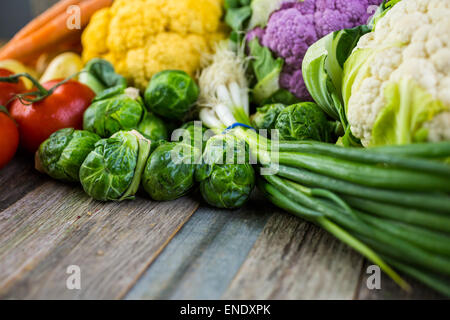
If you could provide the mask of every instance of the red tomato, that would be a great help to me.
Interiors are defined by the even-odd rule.
[[[24,104],[17,100],[11,105],[10,110],[11,115],[16,121],[19,127],[21,147],[33,154],[45,140],[53,133],[64,128],[69,128],[82,129],[83,119],[83,115],[86,109],[90,106],[91,102],[95,96],[94,92],[88,87],[76,81],[71,80],[57,88],[51,95],[40,101],[29,105]],[[48,90],[61,80],[55,80],[43,84],[43,87]]]
[[[12,159],[15,154],[19,144],[19,134],[18,129],[16,124],[8,114],[4,112],[0,111],[0,170]]]
[[[0,82],[0,105],[7,107],[7,104],[16,94],[21,93],[26,91],[25,85],[21,79],[17,84],[13,83]],[[8,77],[14,74],[14,73],[6,69],[1,69],[0,67],[0,77]]]

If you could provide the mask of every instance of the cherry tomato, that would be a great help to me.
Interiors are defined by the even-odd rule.
[[[26,91],[25,85],[21,79],[17,84],[13,83],[0,82],[0,105],[7,107],[8,102],[17,94],[21,93]],[[14,73],[6,69],[1,69],[0,67],[0,77],[8,77],[14,74]]]
[[[45,140],[53,133],[61,129],[66,128],[82,129],[83,119],[83,115],[85,111],[90,105],[95,95],[93,91],[88,87],[76,81],[71,80],[57,88],[51,95],[40,101],[27,105],[18,100],[14,101],[10,108],[11,115],[16,121],[19,127],[21,147],[33,154]],[[42,85],[47,91],[62,80],[54,80]]]
[[[6,110],[0,110],[0,169],[7,165],[14,156],[17,150],[19,143],[19,132],[16,124],[12,118],[6,113]]]

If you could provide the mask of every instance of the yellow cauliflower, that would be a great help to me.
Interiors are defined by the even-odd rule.
[[[213,46],[216,41],[225,37],[225,28],[221,21],[223,0],[115,0],[112,6],[98,11],[92,18],[82,37],[83,48],[83,58],[85,62],[96,57],[107,59],[114,65],[117,71],[128,79],[131,85],[144,90],[153,74],[163,70],[174,69],[183,70],[193,77],[200,66],[200,57],[203,52],[211,52]]]

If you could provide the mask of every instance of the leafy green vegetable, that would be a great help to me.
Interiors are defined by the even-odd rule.
[[[332,138],[332,129],[328,120],[325,114],[315,103],[309,102],[304,102],[287,107],[280,112],[275,123],[275,129],[277,129],[279,133],[279,138],[282,140],[313,140],[325,142],[331,142]]]
[[[148,139],[152,141],[165,140],[169,139],[169,134],[168,129],[164,121],[152,113],[146,111],[144,117],[138,126],[137,130],[142,134]]]
[[[378,115],[372,130],[371,146],[383,145],[406,144],[421,142],[426,142],[428,137],[428,130],[423,128],[423,124],[430,119],[441,112],[447,110],[446,106],[440,101],[435,99],[430,93],[423,89],[410,79],[403,79],[398,83],[391,83],[385,89],[386,106]]]
[[[243,139],[238,139],[234,136],[230,134],[221,134],[213,137],[208,140],[207,145],[203,154],[203,164],[240,164],[249,163],[250,160],[249,155],[249,151],[247,143]]]
[[[197,101],[199,94],[199,89],[196,83],[188,74],[183,71],[167,70],[156,74],[153,76],[145,93],[145,103],[154,113],[165,118],[173,120],[182,120],[188,113]]]
[[[254,187],[255,181],[255,174],[252,165],[248,164],[224,164],[222,165],[211,165],[203,167],[197,171],[196,178],[200,183],[200,189],[203,199],[209,204],[216,207],[221,208],[233,209],[241,207],[247,202]]]
[[[208,142],[203,157],[203,164],[199,165],[195,174],[196,179],[200,184],[200,191],[205,201],[211,205],[220,208],[226,208],[230,209],[239,208],[247,202],[254,187],[255,181],[255,175],[253,167],[249,162],[248,153],[248,148],[243,140],[240,141],[231,135],[220,135],[212,137]]]
[[[40,165],[48,175],[55,179],[71,182],[75,182],[79,181],[79,172],[82,164],[89,153],[94,149],[95,145],[101,138],[97,135],[87,131],[83,131],[67,128],[58,131],[52,134],[39,148],[37,156],[39,157]]]
[[[304,80],[307,88],[313,98],[323,111],[336,120],[340,120],[343,124],[347,123],[345,116],[341,89],[342,85],[344,64],[357,44],[360,37],[371,31],[368,27],[363,25],[352,29],[345,29],[331,33],[318,41],[309,48],[304,58],[302,67]]]
[[[115,87],[104,91],[94,99],[93,104],[85,111],[83,125],[84,129],[95,133],[104,138],[109,137],[119,131],[137,129],[145,112],[145,107],[137,89],[131,88],[125,89],[121,87]]]
[[[202,152],[204,150],[208,139],[211,137],[212,133],[208,132],[208,128],[207,128],[199,121],[192,121],[184,124],[180,129],[180,134],[182,134],[182,142],[190,145],[197,148],[201,148]]]
[[[160,145],[151,155],[148,160],[142,176],[142,185],[151,198],[158,201],[167,201],[177,199],[189,193],[194,186],[194,180],[195,166],[201,156],[199,150],[187,144],[168,142]]]
[[[299,99],[286,89],[280,89],[277,91],[272,95],[268,98],[261,101],[260,105],[263,106],[269,104],[273,104],[280,103],[286,105],[290,105],[301,102],[300,99]]]
[[[386,15],[389,10],[396,4],[400,2],[402,0],[384,0],[382,4],[380,5],[375,13],[372,17],[368,24],[368,27],[373,30],[375,27],[377,22]]]
[[[249,42],[249,54],[252,58],[251,67],[255,75],[257,82],[253,90],[253,96],[256,102],[259,103],[277,93],[280,89],[279,81],[281,72],[284,64],[284,60],[280,58],[277,59],[273,58],[271,51],[266,47],[260,45],[258,38],[255,38]]]
[[[150,152],[151,142],[145,138],[135,130],[128,132],[122,131],[118,132],[108,139],[101,140],[95,144],[95,148],[87,157],[83,163],[80,170],[80,177],[81,183],[86,193],[97,200],[104,201],[121,201],[129,199],[133,199],[140,185],[141,175]]]
[[[236,43],[241,43],[245,35],[244,31],[252,15],[252,10],[250,6],[251,0],[226,0],[224,5],[226,10],[225,21],[232,30],[230,37],[230,39]]]
[[[244,27],[245,22],[251,17],[252,11],[250,7],[248,6],[243,6],[245,7],[235,8],[230,8],[228,9],[226,14],[225,21],[234,31],[239,31],[243,29]]]
[[[373,147],[377,146],[388,145],[408,144],[428,141],[428,137],[430,128],[423,125],[441,113],[450,111],[450,107],[442,101],[438,99],[429,91],[425,89],[407,75],[400,77],[399,81],[391,81],[384,86],[383,97],[383,106],[376,115],[375,121],[372,127],[367,129],[370,134],[370,139],[365,139],[365,145]],[[365,48],[354,51],[345,64],[345,72],[343,82],[343,98],[346,110],[344,111],[349,114],[350,98],[355,92],[359,84],[366,79],[367,70],[372,66],[371,62],[380,54],[379,51],[369,48]],[[353,108],[358,108],[359,104],[353,103]]]
[[[275,104],[269,104],[262,107],[257,108],[257,112],[251,116],[251,120],[252,126],[256,129],[265,129],[269,130],[271,129],[275,129],[275,124],[279,114],[287,107],[283,104],[277,103]]]
[[[116,87],[118,86],[124,89],[127,87],[127,83],[126,79],[122,76],[116,73],[112,64],[105,60],[98,58],[94,58],[88,62],[83,70],[79,76],[79,82],[80,82],[88,86],[97,94],[99,94],[105,90],[109,88]]]
[[[304,58],[302,68],[304,81],[309,92],[320,108],[332,118],[341,122],[345,132],[345,134],[342,140],[343,144],[349,146],[357,146],[361,143],[351,133],[345,111],[343,96],[341,91],[344,74],[344,65],[361,37],[370,31],[369,27],[364,25],[351,29],[345,29],[331,33],[318,41],[309,48]]]

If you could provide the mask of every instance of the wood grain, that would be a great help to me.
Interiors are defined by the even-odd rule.
[[[222,298],[227,299],[353,299],[358,286],[363,260],[361,256],[322,230],[309,223],[282,213],[276,213],[271,217],[248,257]]]
[[[137,284],[125,298],[130,299],[220,299],[256,241],[274,209],[261,195],[256,193],[245,207],[239,210],[231,211],[204,207],[198,210],[169,244]]]
[[[79,187],[70,186],[53,181],[49,181],[30,193],[0,214],[0,297],[11,299],[116,299],[124,295],[197,208],[198,202],[185,197],[174,202],[160,203],[141,198],[123,203],[102,203],[91,200]],[[66,289],[67,267],[71,265],[77,265],[81,268],[82,280],[82,290],[72,290]]]
[[[191,197],[168,203],[156,203],[142,197],[126,203],[100,203],[92,200],[77,186],[58,183],[36,172],[28,156],[20,155],[0,172],[0,298],[61,299],[95,299],[114,298],[143,299],[332,299],[442,299],[440,295],[408,278],[415,291],[409,294],[402,291],[386,276],[382,274],[382,290],[367,290],[365,271],[368,265],[361,256],[314,226],[284,214],[257,194],[244,209],[235,211],[221,210],[204,207],[188,220],[198,205],[198,199]],[[82,291],[66,290],[66,270],[69,265],[80,265],[82,272]]]
[[[4,168],[0,172],[0,212],[18,200],[25,196],[29,192],[43,184],[47,179],[36,171],[33,164],[32,157],[23,154],[19,154]]]

